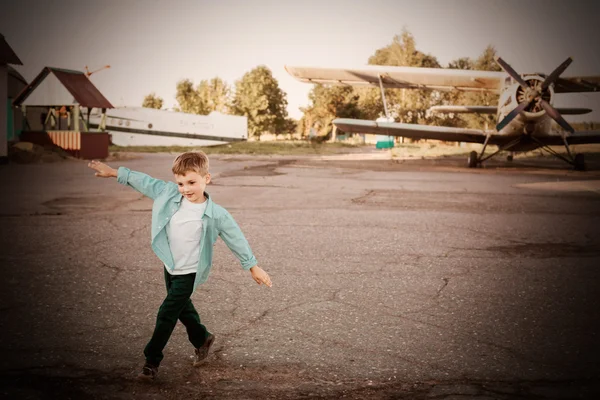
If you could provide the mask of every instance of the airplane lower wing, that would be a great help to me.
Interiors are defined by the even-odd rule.
[[[351,133],[364,133],[393,136],[400,136],[415,139],[429,139],[446,141],[484,143],[488,133],[494,133],[495,131],[487,132],[483,130],[460,128],[411,124],[392,122],[378,122],[370,120],[346,119],[336,119],[332,122],[340,131]]]
[[[496,114],[499,109],[495,106],[474,106],[466,105],[468,106],[458,105],[447,105],[443,106],[433,106],[428,109],[429,112],[436,113],[463,113],[486,114]],[[562,115],[580,115],[589,113],[593,111],[592,109],[584,108],[566,108],[556,107],[555,109]]]
[[[577,131],[565,137],[569,145],[588,144],[600,143],[600,131]],[[554,145],[558,146],[565,145],[561,135],[558,132],[548,137],[540,138],[540,141],[547,145]]]
[[[555,93],[566,93],[589,92],[596,92],[600,91],[600,76],[584,76],[582,77],[572,77],[560,78],[555,82],[554,89]]]
[[[436,113],[466,113],[489,114],[496,114],[499,108],[495,106],[470,106],[452,105],[449,106],[433,106],[428,109],[429,112]]]

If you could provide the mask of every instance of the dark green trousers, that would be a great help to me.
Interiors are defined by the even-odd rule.
[[[165,280],[167,291],[167,295],[159,309],[156,321],[156,325],[151,339],[144,349],[144,354],[148,363],[158,367],[164,356],[163,351],[175,327],[178,319],[180,320],[186,328],[189,340],[195,348],[201,347],[204,343],[208,334],[206,327],[201,324],[199,316],[192,303],[190,298],[193,292],[193,287],[196,274],[176,275],[169,274],[163,266]]]

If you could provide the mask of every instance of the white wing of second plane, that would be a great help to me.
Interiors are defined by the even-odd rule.
[[[380,135],[399,136],[415,139],[430,139],[446,141],[484,143],[487,134],[496,132],[473,129],[423,125],[392,122],[378,122],[370,120],[348,119],[340,118],[333,121],[334,125],[343,132],[352,133],[367,133]],[[494,140],[493,134],[490,140],[490,145]]]
[[[373,86],[378,87],[380,76],[384,87],[389,88],[432,89],[446,91],[455,89],[467,91],[482,91],[500,93],[505,79],[509,76],[504,72],[434,68],[379,66],[367,66],[360,68],[330,68],[285,66],[287,72],[300,81],[307,83],[348,85],[357,86]]]

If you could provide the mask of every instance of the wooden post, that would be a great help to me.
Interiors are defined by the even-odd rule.
[[[74,131],[79,132],[79,127],[80,111],[80,107],[77,103],[73,108],[73,120],[74,124],[73,129]]]
[[[23,105],[22,104],[21,108],[23,120],[22,121],[22,131],[30,130],[31,128],[28,122],[27,115],[27,106]]]
[[[105,131],[106,123],[106,108],[102,108],[102,113],[101,120],[98,127],[98,131]]]
[[[336,139],[336,136],[337,128],[334,124],[333,127],[333,128],[330,140],[329,142],[332,143],[334,143]]]

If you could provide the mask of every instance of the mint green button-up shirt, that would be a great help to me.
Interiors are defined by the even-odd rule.
[[[153,178],[143,173],[134,171],[124,167],[119,167],[117,179],[119,183],[131,187],[146,196],[154,200],[152,210],[151,237],[151,246],[154,252],[170,271],[174,270],[174,260],[170,249],[166,231],[166,227],[171,218],[180,207],[183,196],[179,193],[177,184]],[[205,191],[208,203],[202,219],[202,226],[203,232],[200,242],[200,253],[198,266],[193,289],[206,281],[212,267],[213,247],[218,238],[221,237],[228,247],[239,260],[243,269],[248,270],[258,264],[248,243],[241,230],[229,212],[212,201]]]

